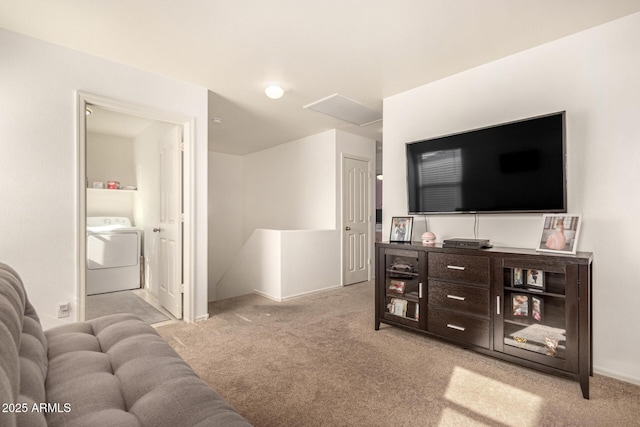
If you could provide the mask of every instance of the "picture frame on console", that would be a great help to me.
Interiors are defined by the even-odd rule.
[[[559,253],[570,254],[576,254],[579,234],[581,225],[581,215],[561,214],[543,214],[542,229],[539,243],[536,251]]]
[[[393,279],[389,281],[389,286],[388,284],[387,291],[392,294],[403,295],[404,295],[406,286],[406,281],[396,280]]]
[[[526,285],[529,289],[541,291],[544,291],[544,272],[540,270],[535,270],[531,269],[526,271]]]
[[[543,299],[535,296],[531,297],[532,303],[532,318],[538,322],[542,322],[543,320],[543,309],[544,303]]]
[[[390,302],[387,307],[389,313],[401,317],[405,317],[407,312],[407,306],[408,302],[406,300],[397,298],[392,298]]]
[[[528,295],[520,294],[512,294],[512,315],[519,317],[529,317],[529,299]]]
[[[390,235],[389,242],[395,242],[406,243],[411,242],[412,238],[413,217],[392,217]]]
[[[524,271],[527,271],[520,268],[514,268],[513,273],[513,286],[516,287],[523,287],[524,283]]]

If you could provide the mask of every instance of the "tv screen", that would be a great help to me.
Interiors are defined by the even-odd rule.
[[[453,213],[561,212],[566,212],[565,143],[565,111],[552,114],[465,132],[406,144],[408,204],[409,214]]]

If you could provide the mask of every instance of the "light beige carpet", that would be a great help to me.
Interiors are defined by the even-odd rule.
[[[255,426],[591,426],[640,426],[640,387],[597,375],[591,379],[591,400],[584,400],[577,382],[551,376],[477,354],[423,335],[384,325],[379,332],[374,330],[374,290],[372,281],[279,303],[253,294],[209,304],[210,319],[196,324],[179,323],[158,328],[159,332],[195,370],[199,375],[230,402]]]

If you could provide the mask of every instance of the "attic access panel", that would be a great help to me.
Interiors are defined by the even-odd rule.
[[[343,120],[361,126],[365,126],[382,120],[382,113],[371,109],[357,102],[336,93],[332,95],[302,107],[308,109],[328,115],[338,119]]]

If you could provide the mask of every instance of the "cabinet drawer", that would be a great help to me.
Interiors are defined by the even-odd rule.
[[[481,316],[489,316],[490,312],[489,303],[489,289],[480,287],[449,283],[431,280],[428,280],[428,303],[439,308],[443,308]]]
[[[475,345],[480,347],[489,348],[489,339],[490,333],[488,320],[481,320],[445,310],[430,308],[428,312],[427,320],[428,330],[435,334],[455,340],[459,342]]]
[[[490,275],[490,262],[488,257],[429,252],[428,258],[428,276],[470,282],[475,283],[488,284]]]

